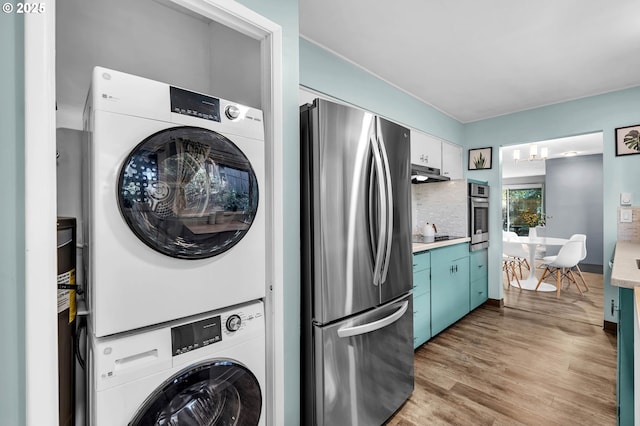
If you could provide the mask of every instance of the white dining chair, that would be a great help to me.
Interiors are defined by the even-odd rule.
[[[535,227],[529,228],[529,237],[537,238],[538,237],[544,237],[545,233],[544,228],[541,228],[537,226]],[[541,259],[545,256],[546,252],[546,246],[542,245],[538,245],[536,246],[535,257],[537,259]]]
[[[579,262],[583,261],[586,257],[586,234],[574,234],[570,237],[569,241],[577,241],[581,243],[581,253],[580,258],[578,262],[574,268],[578,274],[585,288],[585,291],[589,291],[589,288],[583,275],[579,267]],[[543,265],[553,263],[558,256],[547,256],[543,258]]]
[[[520,289],[522,289],[518,276],[516,272],[514,259],[504,254],[503,255],[503,270],[506,274],[507,282],[507,289],[511,288],[510,281],[515,281]]]
[[[523,278],[522,268],[523,264],[529,271],[531,268],[528,261],[529,253],[527,246],[519,242],[518,236],[515,232],[503,231],[503,255],[507,256],[515,266],[519,268],[520,278]]]
[[[576,264],[575,268],[585,288],[585,291],[589,291],[589,288],[580,269],[579,264],[581,262],[585,259],[587,254],[586,245],[586,234],[575,234],[570,237],[570,241],[580,241],[582,244],[582,248],[581,257],[578,264]]]
[[[548,256],[549,262],[543,265],[545,269],[536,286],[536,292],[543,280],[549,275],[556,273],[557,298],[559,298],[562,284],[562,280],[565,276],[569,281],[574,283],[582,296],[583,293],[572,270],[578,263],[582,254],[582,241],[570,240],[562,246],[557,256]]]
[[[518,240],[518,236],[516,232],[511,231],[507,231],[503,230],[503,241],[507,241],[511,240],[511,241],[515,240],[516,241]]]

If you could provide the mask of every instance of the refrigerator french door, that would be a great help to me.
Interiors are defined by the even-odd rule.
[[[366,111],[318,99],[313,104],[301,107],[302,351],[302,425],[370,425],[381,424],[397,410],[413,391],[413,345],[411,251],[409,130]]]

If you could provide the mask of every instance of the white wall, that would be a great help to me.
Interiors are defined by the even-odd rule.
[[[589,155],[576,157],[552,159],[547,160],[546,169],[545,209],[548,216],[546,227],[546,235],[567,238],[574,234],[587,234],[587,256],[583,263],[595,265],[603,265],[603,170],[602,155]],[[548,251],[548,255],[554,255],[556,251]]]
[[[219,24],[175,10],[151,0],[128,1],[124,0],[96,1],[66,0],[58,3],[56,11],[56,91],[58,127],[82,129],[82,112],[90,83],[91,71],[94,66],[101,66],[167,83],[187,89],[236,101],[242,100],[251,106],[260,108],[260,47],[259,42]],[[216,90],[224,91],[224,95],[213,92]]]

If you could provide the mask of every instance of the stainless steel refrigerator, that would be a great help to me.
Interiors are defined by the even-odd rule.
[[[301,153],[302,311],[302,347],[301,370],[302,425],[374,425],[384,423],[409,397],[414,387],[411,226],[410,205],[410,133],[408,129],[362,110],[318,99],[313,104],[301,107]]]

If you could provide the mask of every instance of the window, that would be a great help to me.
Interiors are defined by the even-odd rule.
[[[507,185],[503,186],[502,197],[502,208],[503,230],[508,231],[513,231],[520,235],[527,235],[530,226],[534,222],[527,223],[524,213],[532,213],[544,217],[544,189],[542,184],[524,184],[522,185]]]

